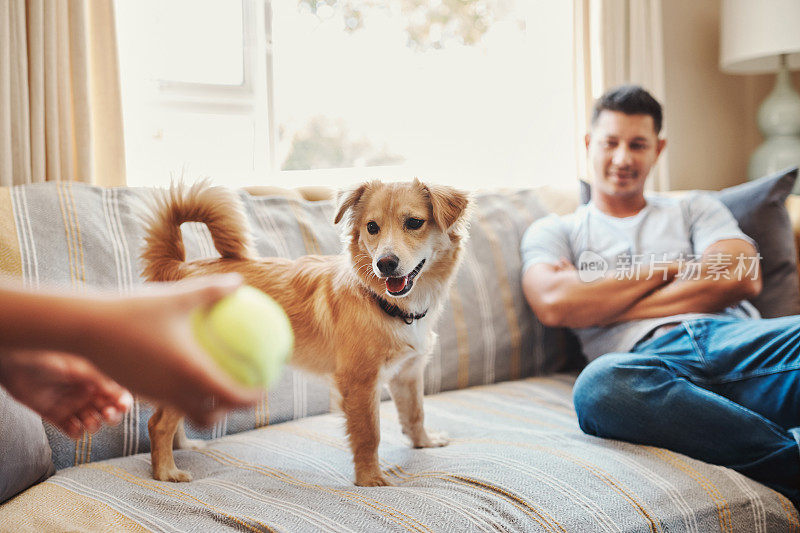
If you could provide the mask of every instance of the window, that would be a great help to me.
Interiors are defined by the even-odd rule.
[[[289,186],[317,184],[337,186],[375,177],[389,179],[417,176],[465,187],[522,186],[575,180],[572,86],[572,3],[546,0],[393,1],[361,0],[195,0],[116,0],[129,185],[164,185],[173,176],[211,176],[216,183],[234,186],[262,184]]]

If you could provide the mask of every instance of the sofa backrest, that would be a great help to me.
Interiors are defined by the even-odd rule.
[[[438,325],[439,343],[425,373],[425,392],[430,393],[554,372],[575,364],[579,351],[567,332],[542,327],[528,307],[521,292],[519,243],[526,226],[547,212],[538,198],[545,195],[532,190],[477,193],[467,252]],[[144,231],[139,219],[151,190],[131,188],[109,189],[68,182],[0,188],[0,271],[22,278],[27,287],[60,285],[79,290],[87,285],[125,293],[142,284],[139,256]],[[240,191],[259,255],[294,258],[306,254],[337,254],[343,249],[338,229],[333,225],[334,203],[317,193],[318,201],[307,201],[302,195],[256,196]],[[328,411],[336,404],[328,381],[289,368],[256,408],[234,412],[210,429],[187,428],[190,437],[211,438]],[[138,400],[121,424],[73,442],[49,426],[47,430],[57,468],[150,450],[146,424],[153,407]],[[199,224],[184,224],[183,229],[188,259],[216,256],[207,228]]]

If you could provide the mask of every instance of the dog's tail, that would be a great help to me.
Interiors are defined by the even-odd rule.
[[[190,187],[182,183],[173,184],[169,190],[155,192],[150,210],[150,218],[146,220],[145,244],[141,256],[144,268],[143,273],[148,281],[174,281],[184,277],[181,271],[186,258],[185,250],[180,226],[185,222],[199,222],[207,225],[215,247],[223,259],[251,259],[251,240],[245,215],[239,200],[233,192],[221,187],[211,187],[206,179]]]

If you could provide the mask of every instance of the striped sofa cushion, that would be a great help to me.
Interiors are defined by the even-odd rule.
[[[519,244],[522,233],[532,221],[546,214],[532,190],[478,193],[468,249],[439,323],[440,340],[425,375],[426,394],[559,371],[569,365],[578,348],[563,331],[544,328],[529,310],[521,292]],[[0,270],[21,277],[28,287],[57,284],[75,288],[97,286],[125,293],[141,283],[139,257],[143,234],[138,215],[144,207],[143,197],[151,193],[148,189],[125,188],[108,189],[66,182],[37,184],[0,189]],[[309,202],[281,197],[254,197],[241,190],[240,195],[246,209],[259,255],[295,258],[307,254],[337,254],[342,249],[341,237],[332,222],[334,209],[332,201]],[[233,412],[210,429],[187,428],[191,437],[207,439],[329,411],[332,405],[332,392],[327,380],[289,369],[253,410]],[[119,427],[107,428],[74,442],[48,427],[56,468],[149,451],[146,424],[153,407],[138,400]],[[216,256],[207,228],[199,223],[183,225],[188,259]]]
[[[119,458],[64,470],[0,507],[0,522],[15,532],[68,531],[192,531],[381,532],[388,531],[443,532],[684,532],[800,532],[798,514],[787,498],[730,469],[710,465],[667,450],[592,437],[581,433],[570,399],[574,375],[559,374],[447,392],[426,398],[426,424],[449,433],[452,442],[444,448],[410,449],[402,435],[392,402],[381,404],[381,465],[394,487],[354,487],[352,461],[340,415],[326,414],[224,437],[197,451],[176,451],[177,464],[192,471],[196,481],[183,484],[153,481],[147,455]]]

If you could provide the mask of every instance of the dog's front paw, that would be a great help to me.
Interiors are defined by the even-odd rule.
[[[413,439],[413,448],[424,448],[441,447],[447,445],[449,442],[449,438],[446,432],[427,432],[417,438]]]
[[[391,486],[392,484],[380,471],[363,474],[357,474],[356,479],[356,485],[364,487]]]
[[[182,482],[188,482],[192,481],[192,475],[188,472],[175,468],[170,469],[164,469],[153,472],[153,478],[159,481]]]

